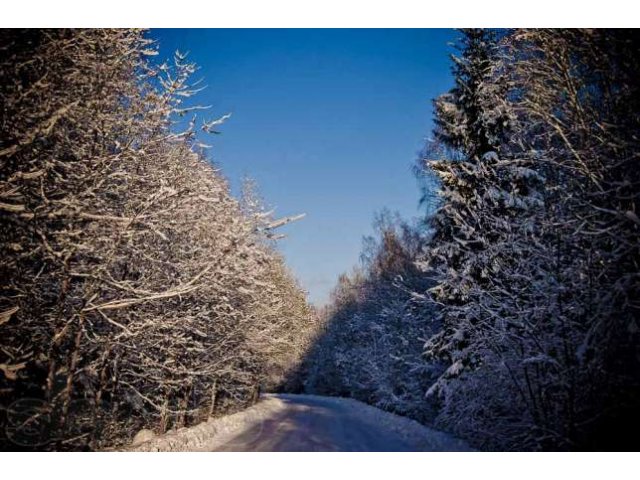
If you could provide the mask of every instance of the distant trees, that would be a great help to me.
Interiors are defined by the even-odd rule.
[[[414,263],[422,245],[422,240],[414,228],[386,211],[377,217],[375,224],[376,235],[366,239],[361,266],[348,275],[342,275],[332,294],[332,301],[322,314],[324,329],[309,354],[305,387],[308,392],[329,395],[350,396],[384,409],[425,421],[432,419],[433,413],[423,395],[436,376],[432,366],[422,360],[423,341],[436,330],[434,326],[422,316],[424,297],[413,293],[427,288],[429,280],[423,277]]]
[[[279,384],[284,372],[296,365],[315,324],[304,296],[273,249],[261,220],[269,215],[249,215],[229,193],[226,182],[195,149],[196,117],[182,133],[172,127],[173,117],[193,114],[188,102],[195,91],[188,81],[195,67],[179,52],[171,65],[147,60],[158,52],[139,30],[9,30],[0,33],[0,94],[2,98],[0,146],[0,279],[0,393],[7,439],[18,445],[57,448],[99,448],[128,441],[142,427],[160,430],[195,422],[212,414],[240,407],[250,401],[258,383]],[[211,130],[218,122],[202,123],[202,130]]]

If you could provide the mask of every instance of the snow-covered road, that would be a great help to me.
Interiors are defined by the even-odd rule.
[[[262,397],[256,405],[242,412],[209,421],[194,427],[163,435],[131,449],[146,451],[461,451],[471,450],[466,443],[447,434],[426,427],[412,420],[385,412],[352,399],[304,395],[270,394]]]
[[[443,433],[432,430],[405,418],[390,414],[351,399],[346,399],[301,395],[274,395],[273,398],[283,403],[284,407],[279,413],[246,429],[224,444],[217,447],[215,451],[415,451],[470,450],[464,443]]]

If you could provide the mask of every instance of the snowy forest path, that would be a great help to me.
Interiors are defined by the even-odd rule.
[[[174,430],[126,448],[130,451],[265,451],[269,452],[286,451],[472,451],[465,442],[445,433],[427,427],[413,420],[386,412],[353,399],[310,395],[276,394],[263,394],[258,403],[240,412],[217,418],[212,418],[196,426]]]
[[[229,440],[211,449],[213,451],[414,451],[450,451],[471,450],[465,443],[446,434],[428,428],[412,420],[391,414],[351,399],[305,395],[281,395],[266,395],[267,400],[279,402],[281,406],[278,412],[251,424]],[[261,408],[259,404],[253,408]]]

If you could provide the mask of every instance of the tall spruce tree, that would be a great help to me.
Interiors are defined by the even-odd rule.
[[[509,112],[504,109],[491,80],[496,65],[497,47],[495,33],[481,29],[462,30],[463,36],[458,46],[459,56],[452,55],[455,88],[434,100],[435,119],[434,140],[432,146],[451,153],[448,157],[436,159],[425,158],[421,165],[423,169],[435,173],[440,186],[440,202],[438,210],[428,221],[433,233],[430,245],[423,262],[424,269],[434,275],[437,285],[431,291],[436,302],[444,307],[441,311],[443,329],[439,336],[432,339],[430,351],[436,356],[443,356],[448,362],[453,360],[453,353],[451,340],[459,337],[457,325],[459,321],[454,307],[466,304],[472,285],[485,275],[474,261],[490,244],[489,231],[481,224],[482,197],[491,187],[487,165],[496,161],[503,137],[509,126],[510,119]],[[429,147],[428,153],[437,150]]]
[[[439,311],[442,329],[426,343],[426,352],[429,358],[445,362],[444,373],[428,392],[442,401],[439,422],[470,439],[491,427],[486,421],[497,418],[510,426],[512,418],[500,415],[506,409],[503,399],[509,399],[519,412],[530,418],[527,392],[521,386],[519,364],[528,353],[515,338],[520,339],[530,326],[521,320],[525,315],[518,300],[520,291],[527,291],[529,261],[538,234],[536,218],[542,209],[544,180],[532,167],[532,162],[509,142],[509,137],[517,127],[518,118],[510,98],[509,65],[504,62],[494,32],[476,29],[463,31],[459,57],[453,56],[456,87],[435,101],[436,127],[434,132],[436,145],[454,154],[448,158],[427,161],[423,164],[437,175],[440,185],[441,205],[429,222],[433,232],[431,242],[422,263],[425,270],[434,276],[437,283],[429,292]],[[500,438],[492,438],[490,447],[502,446]],[[512,431],[503,438],[511,438]]]
[[[466,162],[478,162],[488,151],[499,151],[502,137],[508,125],[508,120],[500,110],[500,105],[494,99],[495,92],[490,87],[490,78],[497,59],[497,40],[495,31],[484,29],[464,29],[462,38],[457,46],[460,55],[451,55],[453,66],[452,71],[455,82],[454,88],[434,100],[435,115],[434,122],[436,126],[434,134],[436,140],[461,154]]]
[[[455,153],[454,159],[427,162],[440,179],[442,203],[430,223],[435,231],[424,263],[439,284],[430,292],[439,309],[444,328],[427,342],[427,354],[444,360],[448,368],[430,390],[442,400],[438,422],[487,449],[562,449],[605,448],[616,443],[607,433],[610,425],[631,424],[639,395],[636,305],[638,248],[637,194],[637,169],[632,167],[637,139],[637,37],[629,32],[536,30],[510,31],[479,75],[470,65],[484,65],[477,32],[466,32],[461,58],[455,60],[456,88],[436,101],[436,140]]]

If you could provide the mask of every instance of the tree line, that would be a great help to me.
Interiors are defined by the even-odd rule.
[[[399,220],[378,222],[378,241],[366,245],[363,265],[351,274],[342,276],[324,313],[324,332],[307,359],[307,391],[351,396],[453,432],[480,448],[498,450],[542,450],[629,449],[640,418],[640,346],[638,314],[640,293],[639,159],[640,143],[640,36],[631,30],[463,29],[452,62],[454,87],[434,100],[434,130],[415,169],[424,182],[423,204],[431,207],[418,226],[409,226]]]
[[[160,432],[195,423],[245,406],[254,400],[260,388],[294,388],[293,372],[313,337],[315,314],[276,250],[274,229],[289,219],[276,220],[249,187],[240,202],[231,196],[225,178],[208,160],[196,134],[200,131],[214,133],[225,117],[204,122],[198,118],[199,108],[192,100],[199,87],[190,80],[197,67],[178,51],[172,62],[157,62],[157,46],[140,30],[3,30],[0,34],[0,279],[0,440],[8,448],[98,449],[125,444],[143,427]]]

